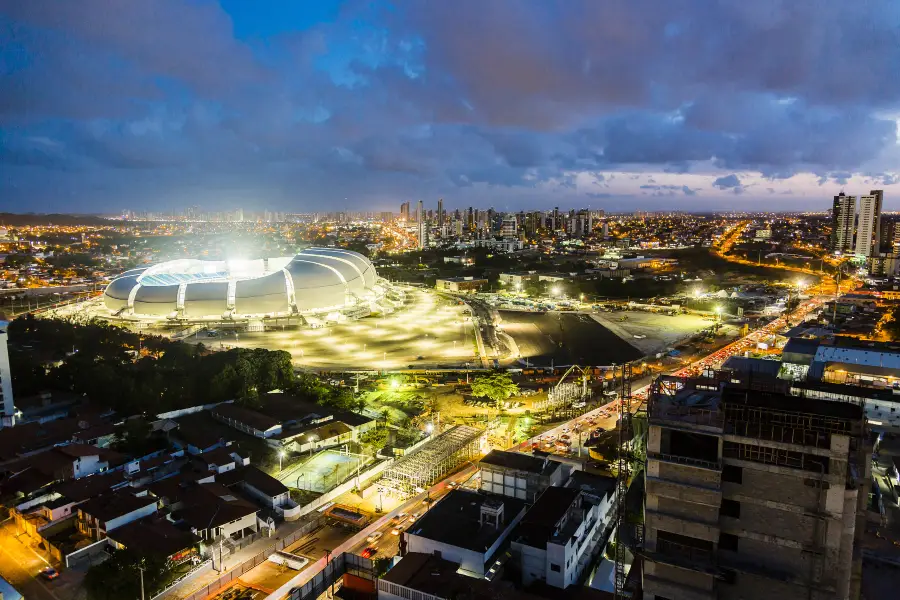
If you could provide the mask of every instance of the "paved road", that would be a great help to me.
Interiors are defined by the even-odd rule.
[[[43,568],[48,566],[46,561],[29,546],[30,539],[25,535],[16,538],[15,526],[12,521],[7,521],[0,529],[0,574],[16,588],[28,600],[69,600],[73,595],[57,596],[55,589],[63,583],[59,579],[52,582],[46,582],[38,578],[38,572]]]

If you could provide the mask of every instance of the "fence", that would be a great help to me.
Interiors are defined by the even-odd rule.
[[[219,578],[188,595],[182,600],[203,600],[207,597],[229,586],[241,576],[262,563],[267,561],[269,556],[275,552],[283,550],[312,531],[320,525],[321,518],[310,522],[286,537],[278,540],[248,560],[223,574]],[[155,600],[167,592],[163,592],[150,600]]]
[[[298,516],[310,513],[327,504],[340,496],[356,487],[356,477],[352,477],[342,484],[336,487],[307,504],[303,505],[302,509],[299,511]],[[389,465],[394,462],[391,458],[379,463],[368,470],[360,473],[359,478],[359,483],[361,489],[365,482],[376,477],[385,471]]]
[[[84,560],[91,559],[97,554],[104,552],[109,543],[106,537],[100,540],[64,556],[65,564],[67,568]]]

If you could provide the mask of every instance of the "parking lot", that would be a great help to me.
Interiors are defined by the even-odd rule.
[[[187,342],[201,342],[212,348],[243,347],[288,351],[297,366],[327,369],[369,369],[388,370],[445,365],[459,365],[475,362],[476,353],[472,321],[465,313],[466,306],[438,296],[430,290],[412,290],[407,293],[407,305],[394,313],[384,316],[367,317],[357,321],[320,328],[300,328],[261,332],[222,332],[219,337],[192,336]]]

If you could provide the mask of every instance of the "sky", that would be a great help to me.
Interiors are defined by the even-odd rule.
[[[888,210],[900,210],[900,76],[900,2],[889,0],[459,0],[334,1],[330,0],[0,0],[0,211],[117,213],[123,210],[231,209],[289,211],[398,210],[402,201],[515,210],[553,207],[628,210],[826,210],[839,190],[855,195],[884,188]]]

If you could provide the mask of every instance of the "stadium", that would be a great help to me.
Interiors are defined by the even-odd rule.
[[[372,263],[360,253],[334,248],[308,248],[293,256],[245,260],[212,261],[192,259],[180,259],[126,272],[112,281],[104,291],[103,302],[111,317],[128,321],[193,323],[242,322],[260,325],[268,319],[295,318],[313,326],[359,318],[377,312],[387,313],[402,302],[402,293],[392,289],[386,281],[378,276]]]

